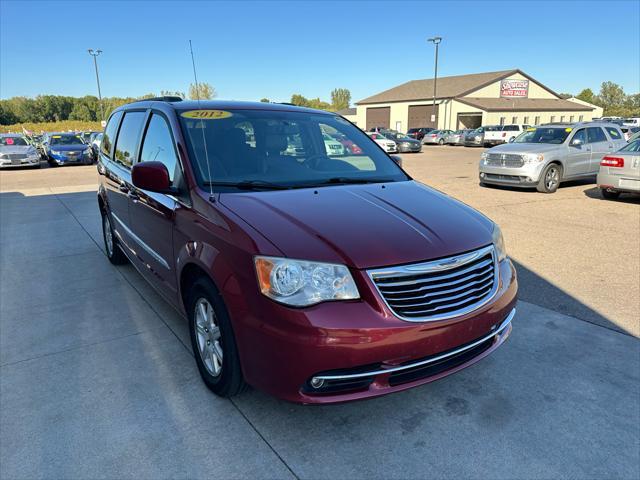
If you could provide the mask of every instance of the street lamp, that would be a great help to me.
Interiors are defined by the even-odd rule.
[[[98,89],[99,101],[101,120],[102,122],[104,119],[104,115],[102,103],[101,92],[99,78],[97,62],[97,58],[103,51],[99,49],[94,51],[93,49],[88,49],[88,53],[93,57],[96,76],[97,85]]]
[[[438,127],[437,123],[436,106],[437,84],[438,59],[438,49],[439,45],[442,40],[442,37],[436,36],[437,37],[428,38],[428,42],[432,42],[435,46],[435,72],[434,76],[433,99],[433,114],[436,119],[436,123],[435,127]]]

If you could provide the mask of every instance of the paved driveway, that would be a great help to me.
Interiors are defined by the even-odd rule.
[[[114,267],[103,257],[93,169],[82,168],[0,173],[0,478],[326,478],[550,478],[636,478],[640,477],[640,343],[624,332],[622,316],[587,318],[592,309],[560,287],[537,274],[538,260],[511,253],[526,272],[521,278],[526,301],[520,301],[511,339],[491,356],[460,373],[430,385],[370,401],[326,407],[304,407],[281,402],[254,390],[230,401],[214,397],[201,383],[193,360],[184,320],[160,299],[130,266]],[[443,155],[444,150],[409,158],[407,169],[441,169],[431,155]],[[569,316],[541,305],[554,306],[554,292],[572,308]],[[518,253],[524,232],[504,229],[510,243]]]

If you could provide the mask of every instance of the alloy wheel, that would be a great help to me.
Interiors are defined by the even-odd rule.
[[[217,323],[217,318],[212,305],[206,298],[199,298],[195,305],[194,317],[198,348],[198,352],[205,367],[212,376],[217,377],[221,374],[223,363],[223,350],[220,342],[221,338],[221,334],[220,329]]]
[[[105,242],[107,253],[109,257],[113,256],[114,249],[113,234],[108,216],[105,214],[103,217],[103,226]]]
[[[547,172],[545,176],[545,187],[549,190],[555,189],[559,182],[559,170],[555,167],[551,167]]]

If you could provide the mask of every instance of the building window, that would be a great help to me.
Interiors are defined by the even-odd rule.
[[[582,116],[581,114],[579,117],[579,122],[582,122],[584,118],[583,114]]]
[[[563,115],[561,116],[560,117],[560,121],[562,124],[565,120],[565,116]]]
[[[529,125],[529,117],[527,116],[525,116],[523,120],[524,125]]]
[[[552,115],[550,118],[550,123],[554,123],[555,121],[555,116]]]
[[[517,124],[518,122],[518,118],[517,116],[513,116],[512,118],[512,122],[510,123],[514,124]]]
[[[569,118],[570,123],[573,123],[574,121],[574,115],[571,115]]]
[[[540,116],[535,116],[534,120],[534,124],[537,125],[541,124],[540,123]]]
[[[506,117],[500,117],[500,125],[504,125],[506,120]]]

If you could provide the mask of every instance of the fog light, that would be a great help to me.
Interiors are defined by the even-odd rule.
[[[485,178],[485,173],[480,173],[480,177],[483,178]]]
[[[324,383],[324,379],[313,377],[310,382],[311,386],[316,389],[322,387]]]

